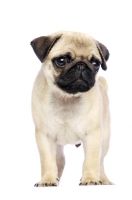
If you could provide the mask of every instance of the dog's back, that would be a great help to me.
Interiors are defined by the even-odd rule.
[[[107,93],[108,89],[108,85],[105,78],[101,76],[99,76],[98,79],[99,82],[105,90]]]

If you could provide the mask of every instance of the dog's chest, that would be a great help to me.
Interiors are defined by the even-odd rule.
[[[71,99],[69,100],[63,99],[59,101],[60,100],[55,99],[48,107],[50,115],[47,115],[46,121],[47,121],[46,125],[48,134],[52,138],[58,143],[63,145],[68,143],[72,144],[76,143],[82,139],[86,133],[86,121],[85,117],[86,109],[85,111],[84,106],[82,103],[79,98],[77,99]]]

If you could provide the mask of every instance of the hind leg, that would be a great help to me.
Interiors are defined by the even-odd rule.
[[[101,161],[100,170],[100,179],[103,185],[112,185],[114,184],[110,181],[109,180],[106,175],[104,169],[103,161]]]
[[[58,178],[60,179],[62,175],[65,164],[65,157],[63,151],[64,146],[58,145],[57,144],[57,149],[56,160],[58,171]]]
[[[108,151],[109,147],[110,133],[110,131],[107,132],[106,130],[107,135],[105,135],[105,138],[102,143],[102,153],[100,165],[100,180],[101,180],[103,185],[112,185],[114,184],[110,181],[109,180],[106,175],[105,173],[104,166],[104,158],[106,155]]]

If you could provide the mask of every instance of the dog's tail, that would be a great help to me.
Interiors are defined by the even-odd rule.
[[[100,83],[107,92],[108,90],[108,85],[105,78],[101,76],[99,76],[98,79]]]

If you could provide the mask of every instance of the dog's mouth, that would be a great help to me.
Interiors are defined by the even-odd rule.
[[[67,92],[71,94],[75,94],[79,92],[85,92],[89,90],[90,88],[94,86],[95,80],[95,76],[92,70],[85,65],[80,64],[76,65],[69,70],[61,74],[59,78],[57,78],[56,82],[58,86],[58,87]]]
[[[89,87],[88,88],[88,83],[85,81],[81,79],[79,79],[77,80],[72,82],[71,84],[67,85],[67,88],[66,86],[65,91],[67,91],[69,93],[73,93],[74,94],[78,92],[84,92],[88,91]]]
[[[86,81],[82,79],[77,79],[79,80],[75,80],[71,82],[71,83],[64,87],[62,88],[61,86],[62,89],[69,93],[75,94],[79,92],[85,92],[89,90],[94,84],[89,85],[87,81],[86,83]]]

